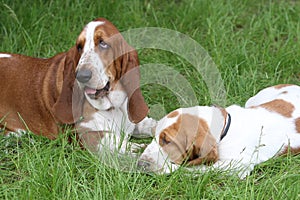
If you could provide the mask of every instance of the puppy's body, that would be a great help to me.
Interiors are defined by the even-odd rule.
[[[199,170],[207,170],[207,165],[200,164],[212,164],[211,168],[215,168],[223,170],[229,170],[238,174],[240,178],[244,178],[253,170],[254,166],[276,156],[285,154],[289,151],[296,154],[300,152],[300,87],[291,85],[280,85],[274,87],[266,88],[253,97],[248,100],[245,108],[235,105],[230,106],[225,109],[217,107],[208,107],[198,106],[190,108],[181,108],[175,111],[160,120],[156,129],[156,140],[149,145],[141,156],[139,164],[147,170],[154,171],[161,173],[169,173],[177,169],[179,165],[185,163],[188,165],[201,165],[190,169]],[[186,126],[187,117],[194,125]]]
[[[1,79],[0,90],[0,110],[1,126],[7,130],[15,132],[21,130],[30,130],[37,134],[40,134],[52,139],[56,138],[59,131],[59,125],[64,124],[72,124],[78,119],[81,114],[83,98],[83,94],[75,82],[75,71],[79,58],[79,54],[74,46],[68,52],[59,54],[49,59],[43,59],[14,54],[0,54],[0,75]]]
[[[30,130],[36,134],[42,135],[51,139],[55,139],[60,131],[60,124],[74,124],[79,134],[79,139],[85,147],[93,151],[98,151],[101,146],[100,141],[106,137],[116,137],[116,142],[109,144],[108,148],[115,148],[120,143],[118,139],[123,131],[127,135],[134,133],[139,136],[140,131],[150,135],[151,127],[155,125],[155,121],[146,117],[148,109],[140,90],[139,63],[137,53],[134,48],[128,45],[115,26],[105,18],[98,18],[85,26],[76,41],[76,45],[66,52],[47,59],[43,59],[4,53],[0,54],[0,76],[1,80],[0,89],[0,110],[1,128],[14,132],[22,130]]]
[[[156,124],[156,121],[150,118],[146,117],[143,120],[136,124],[130,121],[128,117],[127,110],[128,99],[126,99],[120,107],[114,107],[108,110],[104,110],[100,111],[91,106],[89,103],[85,103],[84,108],[84,120],[76,125],[77,129],[80,133],[80,137],[86,147],[93,152],[97,153],[101,153],[103,151],[108,150],[112,152],[126,153],[129,146],[128,140],[131,135],[138,138],[148,137],[152,137],[153,128]]]

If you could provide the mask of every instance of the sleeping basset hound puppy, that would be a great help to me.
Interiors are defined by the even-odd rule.
[[[66,52],[47,59],[37,58],[14,54],[0,53],[0,75],[1,79],[0,90],[0,116],[1,128],[5,128],[6,132],[20,132],[24,130],[29,130],[36,134],[42,135],[50,139],[55,139],[61,131],[60,124],[74,124],[79,133],[79,138],[86,147],[93,149],[95,144],[105,133],[112,132],[119,136],[121,131],[137,134],[141,131],[147,134],[151,133],[151,126],[155,125],[155,121],[146,117],[148,109],[139,87],[139,64],[136,51],[128,45],[113,24],[104,18],[100,18],[87,24],[77,38],[76,45]]]
[[[190,170],[203,171],[210,169],[228,170],[231,173],[237,174],[240,178],[246,177],[253,169],[255,165],[266,161],[276,156],[283,155],[289,153],[296,154],[300,152],[300,87],[295,85],[278,85],[264,89],[246,102],[245,108],[235,105],[224,108],[214,106],[210,107],[206,106],[199,106],[187,108],[180,108],[170,113],[158,121],[155,133],[155,138],[144,151],[140,157],[137,165],[144,170],[159,173],[159,174],[170,173],[178,169],[180,165],[193,166],[186,168]]]

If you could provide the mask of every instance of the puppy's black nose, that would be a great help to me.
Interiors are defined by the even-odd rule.
[[[91,78],[92,76],[92,71],[91,71],[87,69],[83,69],[81,70],[77,70],[76,73],[76,78],[79,82],[84,83],[88,82]]]
[[[139,169],[144,171],[148,171],[149,169],[151,164],[148,162],[144,160],[139,160],[137,164],[138,168]]]

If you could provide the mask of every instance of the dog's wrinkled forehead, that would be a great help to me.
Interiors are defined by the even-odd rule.
[[[83,51],[84,52],[91,50],[92,50],[98,45],[100,41],[106,41],[114,35],[119,33],[118,29],[110,22],[104,18],[100,18],[87,24],[83,30],[80,34],[77,40],[77,47]]]

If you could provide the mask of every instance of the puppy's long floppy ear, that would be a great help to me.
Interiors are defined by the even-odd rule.
[[[189,161],[187,164],[191,166],[196,165],[204,164],[208,164],[215,163],[218,159],[218,153],[217,146],[215,140],[211,134],[208,134],[203,143],[200,143],[196,140],[194,148],[192,153],[194,158],[194,159]]]
[[[77,83],[75,80],[75,70],[79,60],[80,56],[77,50],[74,46],[66,53],[64,61],[60,63],[65,66],[63,66],[63,74],[62,81],[62,87],[61,91],[53,107],[53,112],[57,120],[61,123],[67,124],[71,124],[77,121],[82,114],[83,104],[83,100],[84,96]]]
[[[198,125],[197,129],[197,133],[195,137],[192,137],[188,138],[188,142],[186,143],[191,144],[186,146],[190,149],[186,149],[189,153],[189,160],[186,165],[193,165],[208,164],[216,162],[218,159],[218,153],[217,144],[215,139],[210,132],[209,128],[207,124],[204,120],[200,119],[197,123],[193,123]]]
[[[141,120],[145,118],[148,113],[148,107],[146,103],[145,102],[140,89],[140,73],[138,56],[136,50],[135,50],[127,44],[123,44],[125,45],[124,50],[125,48],[124,54],[122,57],[121,67],[122,69],[121,78],[120,80],[127,94],[129,100],[128,101],[128,116],[131,122],[136,123],[140,122]]]

